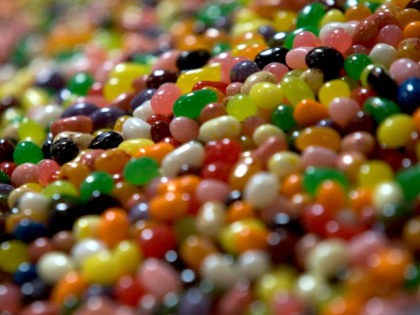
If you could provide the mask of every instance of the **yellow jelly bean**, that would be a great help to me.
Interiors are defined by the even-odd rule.
[[[393,171],[391,167],[386,163],[382,161],[378,160],[372,160],[367,162],[361,166],[357,175],[357,181],[358,185],[362,187],[373,188],[378,184],[384,182],[392,181],[394,176],[393,175]]]
[[[278,11],[274,13],[273,19],[274,25],[277,31],[282,32],[288,31],[292,29],[295,24],[297,15],[296,12],[292,11],[282,10],[278,10]]]
[[[272,155],[269,159],[267,165],[269,171],[275,175],[280,179],[282,179],[289,175],[299,171],[302,168],[300,155],[289,151],[283,152],[278,152]]]
[[[226,106],[226,113],[229,115],[234,117],[240,121],[244,120],[248,117],[256,115],[257,111],[257,107],[255,102],[250,96],[237,94],[231,97],[228,102]]]
[[[142,139],[131,139],[125,140],[119,144],[118,148],[131,156],[134,156],[139,150],[141,148],[153,145],[155,144],[152,140],[144,138],[140,138]]]
[[[46,132],[44,127],[38,123],[30,119],[25,118],[19,125],[18,128],[18,134],[19,140],[23,141],[24,140],[30,141],[38,145],[39,146],[41,146],[46,136]]]
[[[138,245],[133,241],[126,240],[121,242],[114,248],[113,253],[113,257],[122,268],[124,274],[132,274],[136,271],[141,260],[141,254]]]
[[[321,27],[329,23],[336,22],[342,22],[342,23],[346,22],[346,19],[342,11],[341,11],[337,9],[334,9],[327,11],[325,15],[323,17],[320,22],[320,27]]]
[[[293,288],[294,282],[295,284],[297,274],[295,270],[289,266],[283,265],[274,270],[258,279],[255,285],[255,293],[258,298],[264,301],[268,302],[272,301],[275,295],[280,292],[289,291]]]
[[[250,90],[249,93],[250,98],[254,101],[257,107],[265,109],[274,109],[283,102],[283,94],[282,90],[280,86],[269,82],[259,82],[254,84]]]
[[[377,130],[377,139],[380,145],[389,148],[398,148],[404,146],[410,139],[412,132],[415,131],[415,125],[411,116],[404,114],[395,114],[390,116],[381,122]]]
[[[178,77],[176,84],[181,90],[183,94],[190,93],[193,87],[197,82],[202,81],[214,81],[221,82],[221,68],[219,63],[215,63],[210,65],[209,65],[199,69],[190,70],[183,73]]]
[[[27,245],[20,241],[16,240],[12,240],[8,241],[0,243],[0,269],[8,273],[14,273],[17,269],[21,263],[28,262],[29,260],[29,255]]]
[[[97,215],[88,215],[80,217],[73,226],[73,235],[76,240],[81,240],[83,239],[96,237],[99,225],[101,220],[101,216]]]
[[[86,280],[92,283],[96,283],[104,285],[111,285],[122,275],[123,265],[119,259],[115,259],[111,253],[107,250],[103,250],[89,256],[83,261],[81,269],[82,273]]]
[[[27,110],[34,107],[43,106],[48,104],[49,102],[49,97],[46,91],[43,90],[38,88],[30,88],[24,92],[21,98],[21,104],[23,109]]]
[[[150,66],[142,64],[128,63],[121,63],[117,64],[111,72],[108,80],[104,85],[103,92],[106,99],[110,101],[112,100],[122,93],[132,92],[133,90],[132,84],[135,79],[139,78],[143,75],[148,74],[150,70]]]
[[[339,79],[335,80],[329,81],[322,85],[318,93],[318,97],[321,102],[322,103],[327,106],[329,105],[334,98],[343,97],[350,97],[351,93],[349,85],[344,81]]]
[[[337,131],[331,128],[327,127],[310,127],[301,131],[295,142],[296,147],[301,151],[305,150],[308,146],[320,146],[328,148],[335,151],[339,151],[341,147],[341,140],[340,136]]]
[[[309,86],[303,80],[296,76],[290,76],[284,77],[281,82],[281,86],[285,97],[289,100],[292,105],[298,104],[301,100],[306,99],[315,99],[315,95]]]

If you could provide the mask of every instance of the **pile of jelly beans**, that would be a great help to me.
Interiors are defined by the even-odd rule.
[[[2,1],[0,52],[0,314],[151,315],[377,315],[420,315],[420,2],[416,0],[241,0],[187,1],[176,0],[114,1]]]

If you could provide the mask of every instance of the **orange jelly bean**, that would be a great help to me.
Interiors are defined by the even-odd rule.
[[[318,189],[317,194],[317,201],[324,206],[327,211],[337,211],[343,208],[346,203],[347,195],[345,191],[342,186],[338,183],[334,181],[328,180],[322,182]]]
[[[182,243],[180,247],[180,255],[182,259],[186,262],[186,264],[194,270],[199,270],[202,262],[207,256],[218,251],[217,247],[211,240],[201,236],[191,235],[185,239]]]
[[[339,151],[341,146],[341,141],[340,136],[337,131],[331,128],[327,127],[308,127],[301,132],[297,138],[295,142],[297,148],[301,151],[305,150],[308,146],[320,146],[328,148],[335,151]]]
[[[362,4],[358,4],[348,8],[345,12],[345,15],[346,21],[351,21],[355,20],[360,21],[364,19],[369,16],[371,12],[369,8]]]
[[[125,152],[119,149],[115,148],[113,149],[107,150],[102,153],[96,158],[94,162],[94,166],[97,171],[103,171],[112,174],[121,173],[123,170],[126,163],[130,160],[130,156]]]
[[[303,191],[302,180],[302,175],[298,174],[291,174],[286,177],[282,183],[281,188],[281,193],[288,197],[292,197],[294,195],[302,192]]]
[[[232,223],[236,221],[249,218],[253,218],[255,215],[255,210],[253,206],[249,203],[245,201],[236,201],[231,204],[231,206],[230,204],[226,210],[226,220],[228,223]]]
[[[251,176],[257,172],[261,171],[262,169],[261,163],[257,160],[250,157],[247,157],[236,164],[230,174],[229,179],[229,184],[232,189],[242,190],[245,186]]]
[[[164,194],[156,196],[150,200],[149,205],[149,212],[151,217],[158,220],[165,221],[173,221],[181,218],[187,213],[189,205],[189,196],[186,194],[182,194],[178,192],[168,192]]]
[[[329,115],[327,107],[321,103],[311,99],[304,99],[297,104],[294,110],[293,115],[295,120],[299,125],[304,126],[309,126],[317,123],[318,121],[329,117]]]
[[[83,181],[89,174],[90,173],[90,169],[84,164],[80,162],[76,162],[72,161],[74,162],[70,162],[63,164],[59,172],[59,178],[62,179],[66,179],[70,181],[71,183],[77,187],[81,186],[80,185]]]
[[[153,145],[140,148],[139,151],[134,154],[134,157],[138,158],[143,157],[148,157],[153,159],[159,163],[162,161],[165,156],[175,148],[172,144],[164,142],[160,142]]]
[[[127,214],[123,209],[117,208],[108,208],[102,215],[99,224],[97,232],[100,239],[106,244],[111,247],[113,247],[123,240],[127,239],[129,235],[128,231],[130,226],[129,221]]]
[[[67,298],[72,297],[78,297],[82,296],[86,289],[88,288],[89,284],[83,276],[77,272],[73,271],[68,273],[55,285],[51,295],[51,299],[53,303],[59,304],[63,304]]]

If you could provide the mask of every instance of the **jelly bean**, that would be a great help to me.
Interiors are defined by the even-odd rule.
[[[92,85],[94,81],[93,77],[87,73],[81,73],[83,72],[79,73],[78,73],[71,78],[70,79],[67,85],[68,89],[73,93],[81,95],[86,95],[89,89]]]
[[[396,177],[396,180],[399,184],[403,190],[404,195],[407,200],[412,200],[417,197],[419,192],[418,187],[418,183],[420,179],[419,173],[420,175],[419,168],[417,167],[411,167],[398,173]]]
[[[357,113],[359,111],[360,107],[358,103],[352,99],[347,97],[339,97],[333,99],[329,104],[328,109],[329,115],[332,121],[336,123],[342,127],[345,127],[350,121]]]
[[[305,63],[305,58],[307,54],[312,48],[312,47],[303,46],[301,47],[294,48],[289,51],[286,56],[286,62],[287,66],[293,69],[306,69],[308,68],[306,62]]]
[[[161,171],[162,175],[166,176],[173,177],[177,174],[183,165],[189,165],[193,167],[199,167],[202,165],[204,158],[204,149],[202,145],[197,142],[191,141],[180,146],[174,150],[169,153],[162,161],[161,166]]]
[[[295,105],[304,99],[315,99],[314,94],[308,85],[302,80],[296,77],[283,77],[281,84],[282,89],[285,97],[294,105]]]
[[[141,119],[133,117],[131,117],[126,120],[123,125],[122,130],[123,136],[125,139],[129,139],[142,138],[149,139],[151,138],[150,129],[151,131],[151,126]]]
[[[228,256],[217,253],[214,254],[211,254],[206,257],[201,265],[200,272],[205,279],[207,279],[213,283],[218,287],[223,288],[229,287],[237,281],[238,277],[236,270],[233,265],[232,259]]]
[[[217,96],[215,92],[210,90],[203,89],[184,95],[177,99],[173,106],[173,111],[175,116],[183,116],[191,118],[198,118],[202,109],[208,104],[217,101]]]
[[[408,114],[412,114],[418,106],[418,99],[420,88],[420,78],[410,78],[402,82],[398,89],[398,103],[401,107],[401,111]]]
[[[186,71],[179,76],[176,85],[181,89],[182,93],[189,93],[197,82],[206,80],[220,82],[221,77],[220,66],[219,64],[212,64],[214,65],[209,65],[200,69]]]
[[[277,196],[277,192],[279,188],[279,184],[277,178],[273,175],[269,173],[260,172],[253,175],[248,181],[245,187],[244,191],[244,195],[245,201],[249,202],[252,205],[257,208],[264,208],[272,204]]]
[[[363,107],[365,111],[372,115],[373,118],[378,122],[380,122],[392,115],[400,112],[400,108],[392,101],[385,98],[379,97],[371,97],[364,103]]]
[[[393,172],[389,165],[382,161],[376,160],[371,160],[362,165],[359,170],[358,175],[358,182],[360,186],[373,188],[377,184],[387,181],[391,181],[394,176]]]
[[[142,284],[146,291],[148,292],[158,299],[162,299],[167,293],[180,291],[181,287],[180,279],[176,271],[169,265],[156,259],[150,258],[143,262],[139,269],[137,273],[137,277]],[[163,282],[165,285],[163,286]]]
[[[216,140],[226,138],[236,138],[239,136],[241,129],[240,123],[235,117],[228,115],[224,115],[207,121],[200,126],[199,130],[198,139],[207,142],[212,140]]]
[[[302,151],[306,149],[307,147],[315,145],[331,149],[331,150],[338,151],[341,145],[341,141],[340,136],[334,129],[327,127],[309,127],[305,129],[301,132],[296,140],[295,144],[298,149]]]
[[[407,142],[410,137],[411,133],[415,130],[414,124],[410,116],[403,114],[396,114],[390,116],[381,122],[378,128],[377,133],[377,137],[378,141],[382,146],[392,148],[396,148],[404,146]],[[398,137],[396,137],[396,130],[398,130]]]
[[[244,120],[248,117],[255,115],[257,112],[257,104],[255,100],[255,95],[253,99],[251,96],[243,95],[235,95],[230,97],[228,101],[225,109],[227,114],[234,117],[240,121]]]
[[[13,154],[13,159],[16,164],[22,164],[27,162],[32,163],[37,163],[43,159],[43,155],[41,149],[34,143],[30,141],[20,141],[16,146],[14,151]]]
[[[249,94],[250,91],[254,84],[261,82],[277,83],[277,79],[275,75],[268,71],[259,71],[254,73],[247,77],[240,90],[241,94]]]
[[[295,108],[293,112],[293,117],[297,124],[303,126],[307,126],[315,124],[320,120],[328,118],[328,111],[326,106],[314,100],[310,99],[304,99],[297,104],[296,104]]]
[[[338,97],[350,97],[350,89],[347,83],[341,80],[331,80],[323,85],[318,92],[318,97],[321,102],[325,105],[328,106],[333,100],[334,99]]]
[[[309,68],[317,68],[321,70],[324,74],[325,79],[329,79],[328,80],[336,78],[339,76],[339,71],[343,68],[344,62],[344,58],[342,54],[337,50],[333,48],[324,46],[320,46],[315,48],[308,52],[306,56],[306,63]]]
[[[297,27],[301,27],[310,25],[313,26],[318,27],[321,20],[325,13],[325,9],[321,4],[317,3],[312,3],[314,4],[309,4],[304,7],[299,13],[297,17],[296,25]]]
[[[162,114],[167,115],[172,114],[175,101],[182,95],[180,90],[176,84],[172,83],[163,83],[153,95],[151,99],[151,107],[154,113]]]
[[[215,201],[213,202],[207,202],[201,205],[197,215],[196,227],[199,232],[205,236],[212,238],[217,238],[222,229],[224,225],[225,219],[225,204]]]
[[[54,141],[51,147],[51,158],[59,164],[61,165],[74,159],[79,153],[79,149],[77,145],[72,139],[68,138],[61,138],[55,141]]]
[[[280,105],[272,112],[271,121],[273,124],[281,129],[286,132],[288,131],[295,126],[296,126],[296,122],[294,118],[294,110],[292,106],[284,105]]]
[[[101,171],[92,172],[92,173],[84,179],[80,186],[80,195],[83,200],[88,200],[94,192],[99,192],[107,194],[111,192],[114,185],[112,178],[109,174]]]
[[[303,179],[303,185],[305,189],[309,194],[314,194],[321,183],[326,180],[332,180],[336,181],[346,188],[348,187],[348,183],[347,179],[342,172],[333,169],[327,168],[315,167],[311,167],[306,170]]]
[[[320,275],[327,276],[333,274],[340,268],[346,265],[348,261],[346,244],[340,240],[329,240],[319,242],[308,254],[306,258],[308,269],[313,272]]]
[[[39,261],[37,265],[37,272],[43,281],[50,284],[56,283],[59,279],[67,273],[73,271],[74,267],[69,257],[63,253],[57,252],[49,252],[42,256]]]

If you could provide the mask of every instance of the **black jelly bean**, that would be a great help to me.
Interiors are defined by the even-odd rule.
[[[255,61],[258,66],[262,69],[268,64],[274,62],[276,62],[286,64],[286,54],[290,50],[284,47],[274,47],[262,51],[255,57]]]
[[[397,84],[382,67],[374,66],[369,72],[367,76],[367,81],[369,85],[373,88],[378,95],[390,99],[395,99],[397,95],[398,90],[398,86]]]
[[[102,133],[101,133],[93,139],[89,146],[89,148],[94,149],[108,149],[115,148],[124,140],[122,136],[118,133],[114,131],[106,131]]]
[[[53,143],[51,147],[51,158],[59,164],[61,165],[72,160],[78,155],[79,151],[79,149],[77,145],[72,139],[68,138],[61,138]]]
[[[181,52],[176,62],[176,65],[179,70],[188,70],[200,68],[204,66],[210,58],[211,57],[210,53],[206,50],[200,49],[201,50],[185,51]]]
[[[337,78],[339,77],[341,69],[343,68],[344,62],[344,58],[342,54],[337,50],[333,48],[326,46],[321,46],[313,49],[308,52],[305,59],[306,63],[309,68],[318,68],[324,73],[324,77],[326,81]]]
[[[146,87],[149,89],[157,89],[164,83],[173,82],[171,83],[176,82],[179,73],[167,70],[155,70],[147,76],[146,83]]]

